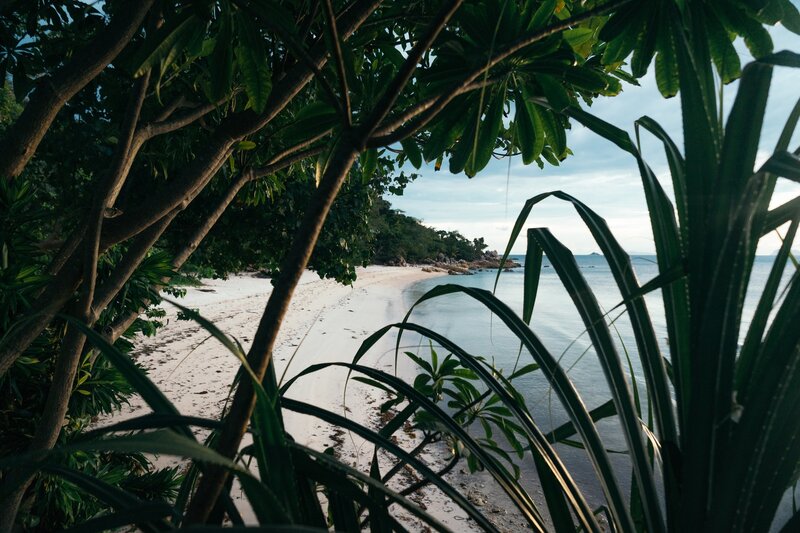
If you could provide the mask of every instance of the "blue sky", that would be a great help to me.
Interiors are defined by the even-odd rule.
[[[641,183],[633,158],[574,122],[568,133],[568,144],[575,153],[558,167],[547,166],[541,171],[536,165],[524,166],[520,157],[493,161],[475,178],[450,174],[445,163],[441,172],[434,172],[432,163],[418,171],[421,176],[407,187],[403,196],[389,198],[392,205],[438,229],[457,230],[469,238],[485,237],[491,249],[503,250],[507,244],[510,230],[526,199],[542,192],[561,189],[579,198],[604,217],[624,247],[631,253],[652,253],[654,249]],[[591,112],[633,134],[633,121],[646,114],[658,121],[681,147],[682,130],[679,98],[666,100],[660,96],[651,71],[641,82],[641,86],[626,86],[618,97],[597,99],[590,108]],[[788,113],[800,95],[800,69],[775,68],[760,152],[761,162],[771,153]],[[527,225],[549,227],[561,241],[577,254],[597,251],[597,247],[571,208],[557,200],[548,200],[534,208]],[[665,187],[669,191],[669,173],[659,143],[643,138],[643,153]],[[771,30],[776,50],[787,49],[800,52],[800,37],[779,27]],[[800,193],[800,186],[784,183],[779,185],[774,201],[775,205],[785,202]],[[770,253],[780,247],[777,235],[763,239],[759,253]],[[737,83],[724,86],[725,109],[729,108],[734,99]],[[742,43],[737,42],[744,63],[751,59]],[[526,245],[521,238],[514,251],[522,254]],[[796,147],[800,137],[796,131],[792,146]]]

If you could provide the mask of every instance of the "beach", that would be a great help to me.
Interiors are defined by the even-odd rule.
[[[444,274],[424,272],[418,267],[371,266],[359,269],[357,281],[350,287],[328,280],[322,280],[314,272],[306,272],[300,282],[281,330],[274,356],[278,379],[285,382],[310,365],[333,361],[350,362],[363,341],[382,326],[401,320],[411,304],[409,288],[417,282]],[[164,302],[165,325],[155,336],[138,338],[133,358],[148,371],[150,377],[183,414],[218,419],[229,394],[229,388],[239,366],[239,362],[195,322],[179,318],[178,309]],[[188,288],[180,303],[199,312],[227,334],[239,341],[246,350],[250,344],[272,287],[269,279],[244,273],[225,280],[203,280],[202,285]],[[299,379],[285,396],[320,406],[377,429],[381,424],[379,406],[385,398],[384,392],[351,380],[344,397],[345,369],[331,369]],[[339,457],[367,473],[373,447],[358,438],[312,418],[284,411],[286,429],[296,441],[319,450],[332,446]],[[463,532],[473,529],[463,512],[436,490],[430,488],[411,498],[450,527]],[[394,374],[394,336],[390,336],[373,348],[362,363]],[[134,397],[113,422],[147,413],[149,409],[140,398]],[[399,442],[407,449],[421,438],[408,425],[396,433]],[[443,465],[448,457],[446,451],[440,448],[422,456],[435,469]],[[401,356],[397,375],[413,379],[415,369]],[[157,465],[179,465],[180,458],[158,457]],[[415,479],[413,472],[406,471],[400,485],[406,485]],[[248,519],[247,507],[243,504],[243,516]],[[243,501],[239,490],[233,495]],[[489,506],[488,512],[501,512]]]

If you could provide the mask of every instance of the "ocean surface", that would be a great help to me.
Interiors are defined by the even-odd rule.
[[[559,357],[588,408],[595,408],[610,399],[608,387],[579,315],[557,275],[545,256],[531,324],[532,329],[554,356]],[[491,361],[507,375],[516,367],[533,362],[532,356],[523,350],[520,355],[520,344],[499,319],[492,316],[488,309],[466,295],[454,294],[421,303],[411,315],[411,320],[443,334],[473,355],[480,355]],[[537,424],[546,431],[563,423],[567,418],[557,399],[540,372],[533,372],[515,381],[515,385],[525,398]],[[621,297],[604,257],[593,254],[576,257],[577,263],[605,312],[621,302]],[[583,451],[560,445],[558,451],[593,506],[603,504],[603,498],[597,486],[593,471]],[[621,357],[630,356],[630,372],[642,395],[644,391],[641,367],[629,321],[621,309],[609,314],[609,319],[620,315],[611,328]],[[439,276],[415,284],[407,292],[406,305],[410,306],[435,285],[451,283],[492,290],[497,271],[485,271],[469,276]],[[758,257],[755,263],[745,304],[742,333],[746,331],[771,268],[774,257]],[[524,274],[522,267],[501,273],[496,295],[522,316]],[[666,328],[660,290],[646,296],[646,301],[663,354],[667,354]],[[599,422],[599,429],[607,449],[613,452],[624,452],[626,448],[624,438],[616,422],[612,419]],[[658,271],[654,256],[631,256],[638,280],[642,284],[656,276]],[[612,453],[611,457],[621,483],[628,489],[630,484],[630,471],[625,453]],[[534,492],[539,490],[527,455],[522,477]],[[429,351],[427,343],[416,349],[425,357]],[[403,346],[413,345],[412,336],[403,338]],[[791,264],[783,275],[787,281],[792,269]],[[524,256],[511,256],[524,265]]]

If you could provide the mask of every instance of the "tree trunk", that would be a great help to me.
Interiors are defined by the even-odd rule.
[[[133,94],[121,127],[122,134],[111,167],[101,183],[93,202],[86,225],[87,229],[84,240],[83,277],[83,292],[72,314],[90,328],[96,319],[92,310],[97,273],[100,239],[105,213],[125,178],[131,157],[131,148],[150,77],[149,72],[135,82]],[[64,423],[73,386],[83,351],[85,336],[75,325],[69,325],[65,337],[62,341],[55,367],[54,374],[43,411],[28,451],[33,453],[51,449],[57,440]],[[0,533],[11,527],[15,520],[22,497],[33,479],[33,475],[22,476],[16,484],[15,492],[0,501],[0,516],[6,517],[0,523]]]
[[[257,376],[262,379],[271,360],[272,353],[280,326],[288,308],[293,293],[307,265],[326,217],[335,198],[349,171],[360,153],[360,148],[345,140],[336,148],[330,159],[328,168],[294,237],[289,252],[284,260],[260,322],[248,355],[248,360]],[[232,405],[216,445],[217,451],[227,457],[234,457],[245,432],[255,404],[255,400],[252,385],[248,379],[243,379],[236,391]],[[204,523],[219,496],[227,478],[227,470],[209,465],[205,470],[187,511],[187,523]]]

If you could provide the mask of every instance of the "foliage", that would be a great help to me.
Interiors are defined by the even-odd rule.
[[[545,227],[528,230],[528,260],[546,254],[580,314],[611,391],[612,410],[602,416],[617,416],[628,445],[633,489],[629,501],[624,498],[592,423],[593,417],[555,359],[528,327],[540,274],[534,269],[526,274],[525,322],[488,292],[451,285],[433,289],[419,301],[460,292],[485,304],[517,335],[556,392],[593,463],[607,499],[615,530],[662,530],[759,531],[774,527],[775,514],[786,491],[795,484],[800,449],[791,444],[798,425],[791,422],[795,384],[800,376],[794,361],[798,353],[798,337],[792,332],[798,303],[797,271],[780,287],[798,227],[797,199],[772,210],[768,209],[777,178],[797,180],[800,162],[787,146],[800,118],[800,102],[793,108],[773,155],[759,169],[754,166],[773,65],[800,66],[800,58],[789,51],[767,57],[745,67],[738,94],[726,124],[717,123],[713,87],[702,86],[704,66],[689,54],[703,46],[695,40],[691,49],[683,40],[678,47],[686,149],[683,154],[659,125],[645,116],[636,123],[663,141],[671,172],[678,213],[627,133],[576,108],[566,112],[635,157],[641,173],[655,238],[660,275],[646,288],[637,284],[630,261],[601,217],[580,201],[562,192],[543,193],[529,200],[515,225],[508,251],[519,235],[532,208],[550,196],[573,204],[609,263],[634,330],[648,393],[649,415],[634,402],[607,320],[570,252]],[[742,326],[743,301],[760,237],[789,222],[786,235],[748,330]],[[552,476],[557,485],[544,490],[556,529],[573,529],[571,510],[561,508],[565,496],[582,527],[580,495],[555,464],[542,469],[537,461],[540,477]],[[656,288],[662,289],[671,350],[667,359],[661,353],[642,294]],[[796,525],[796,514],[784,528],[788,531]],[[409,323],[398,327],[420,331]],[[667,516],[662,517],[661,493]],[[655,421],[645,425],[645,416]]]
[[[59,526],[83,518],[48,504],[72,501],[31,476],[37,467],[90,493],[116,514],[100,516],[92,527],[104,529],[135,520],[165,529],[181,521],[164,518],[185,507],[198,470],[190,472],[175,502],[146,502],[66,463],[75,453],[171,453],[191,457],[204,474],[188,511],[205,519],[217,499],[204,500],[226,481],[218,466],[237,476],[261,522],[326,526],[313,487],[325,486],[335,528],[358,528],[365,507],[375,528],[397,528],[386,502],[394,502],[438,530],[441,525],[377,480],[291,441],[282,430],[274,382],[260,388],[283,314],[327,217],[330,224],[314,259],[318,272],[347,281],[363,253],[361,236],[377,178],[383,185],[405,161],[418,168],[424,160],[473,177],[495,157],[521,154],[525,162],[556,165],[570,154],[566,134],[571,118],[600,127],[576,107],[616,93],[645,72],[653,57],[661,92],[681,95],[695,107],[687,110],[686,199],[678,202],[681,231],[672,236],[666,210],[650,206],[666,236],[669,267],[685,255],[690,263],[689,304],[677,289],[669,293],[695,322],[715,303],[704,296],[711,267],[702,258],[736,253],[724,221],[743,192],[723,180],[697,192],[713,176],[740,176],[748,160],[715,158],[737,150],[722,144],[721,125],[714,125],[712,61],[724,82],[739,75],[728,45],[739,34],[763,61],[793,62],[792,56],[773,56],[763,22],[797,29],[797,8],[785,0],[743,0],[630,2],[526,1],[402,2],[273,0],[110,1],[95,5],[72,0],[18,2],[0,2],[0,69],[16,95],[3,90],[0,178],[3,182],[3,276],[0,360],[4,431],[21,431],[12,442],[17,452],[28,440],[59,441],[58,450],[30,450],[48,458],[42,466],[4,456],[0,525],[11,529],[22,496],[33,498],[35,516],[55,516]],[[155,332],[161,312],[149,308],[224,213],[239,210],[197,267],[239,268],[252,252],[279,274],[251,353],[253,386],[239,386],[214,449],[198,444],[175,410],[121,351],[131,348],[125,334]],[[593,514],[503,377],[452,345],[446,349],[474,372],[519,422],[539,467],[552,516],[565,528],[572,511],[582,528],[596,530]],[[397,390],[415,410],[424,408],[499,480],[535,528],[544,523],[536,505],[501,462],[426,396],[398,379],[355,364],[350,367]],[[91,414],[125,401],[120,374],[165,418],[138,420],[120,431],[156,430],[101,439],[68,434]],[[624,399],[624,375],[613,373],[648,529],[662,529],[645,450]],[[714,354],[715,338],[701,339],[700,330],[729,332],[739,319],[735,308],[723,322],[671,323],[678,361],[691,348]],[[337,418],[335,423],[365,435],[430,478],[484,528],[493,528],[471,504],[382,435]],[[742,262],[715,278],[710,297],[731,305],[746,276],[749,255],[739,250]],[[256,457],[261,483],[232,460],[251,414],[257,437],[245,453]],[[720,504],[700,489],[681,520],[705,520],[700,511]],[[705,420],[697,423],[690,441],[699,456],[718,427]],[[628,530],[624,502],[610,481],[605,483],[614,517]],[[708,488],[715,476],[701,458],[687,477]],[[261,227],[275,237],[274,248],[261,250],[251,229]],[[733,390],[715,390],[715,416],[725,413]],[[729,336],[718,359],[729,373],[736,340]],[[593,424],[576,407],[576,426],[587,440]],[[697,390],[709,391],[709,368],[699,362]],[[42,425],[44,401],[65,409]],[[602,475],[609,474],[598,443],[589,442]],[[664,402],[667,388],[656,371],[654,398]],[[686,381],[685,366],[676,365],[676,395]],[[330,420],[334,415],[316,407],[291,405]],[[740,229],[763,223],[758,217],[734,220]],[[681,43],[686,33],[694,38],[690,62]],[[243,248],[231,232],[249,225]],[[793,160],[781,155],[776,168],[792,168]],[[100,356],[84,343],[87,337],[103,348]],[[697,220],[697,212],[719,214],[719,219]],[[341,210],[329,211],[341,189]],[[242,359],[241,350],[227,339],[226,346]],[[164,495],[172,476],[159,477]],[[31,401],[13,391],[35,391]],[[686,70],[693,60],[699,76]]]
[[[17,317],[47,282],[43,253],[36,245],[41,240],[38,221],[47,214],[39,205],[41,196],[30,182],[0,183],[0,201],[4,218],[0,240],[3,251],[3,263],[0,269],[0,331],[7,331]],[[63,335],[64,324],[58,323],[42,336],[13,369],[0,378],[0,455],[7,456],[22,452],[36,429],[37,415],[43,408],[46,399],[47,387],[52,378],[58,343]],[[92,352],[86,352],[79,366],[74,387],[69,402],[69,414],[65,422],[59,442],[64,445],[80,438],[85,429],[99,416],[116,412],[135,391],[124,377],[109,360]],[[179,476],[176,469],[156,470],[142,454],[133,454],[123,456],[81,452],[64,458],[67,465],[85,475],[129,489],[143,498],[163,498],[172,495]],[[27,529],[46,531],[89,519],[106,507],[102,502],[85,497],[85,492],[59,477],[45,476],[37,480],[33,489],[39,497],[32,502],[22,520]],[[142,305],[134,299],[137,283],[146,296],[153,280],[141,280],[136,277],[122,299],[135,300],[128,305]],[[153,263],[146,262],[139,275],[162,276]],[[106,316],[110,317],[124,305],[120,302],[107,308]],[[105,258],[105,263],[113,263],[115,257],[113,253]]]
[[[454,259],[473,260],[479,258],[487,246],[482,237],[471,241],[464,237],[458,232],[437,230],[423,225],[417,220],[391,208],[387,201],[379,201],[373,213],[370,226],[375,236],[374,260],[381,263],[396,262],[400,259],[413,263],[420,263],[431,260],[437,260],[440,255]]]
[[[281,260],[291,241],[292,235],[315,190],[311,173],[305,164],[305,174],[294,169],[250,183],[242,198],[229,207],[206,238],[201,249],[195,253],[185,270],[202,272],[218,277],[246,270],[263,270],[273,276],[279,273]],[[375,260],[375,248],[381,240],[376,231],[382,220],[381,213],[376,211],[375,205],[383,205],[382,194],[401,194],[407,183],[416,178],[416,174],[395,171],[393,161],[381,156],[369,180],[362,179],[363,171],[361,167],[353,169],[351,176],[338,195],[321,234],[309,266],[322,277],[333,278],[347,285],[355,280],[355,267],[368,265]],[[209,215],[207,210],[198,210],[177,221],[174,230],[165,246],[169,249],[179,249],[194,227]],[[213,197],[224,194],[224,190],[208,190],[201,199],[201,207],[214,204]],[[237,246],[231,246],[230,235],[237,235]]]

